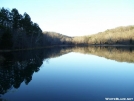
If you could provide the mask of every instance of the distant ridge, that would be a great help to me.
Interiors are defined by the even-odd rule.
[[[53,38],[55,40],[59,40],[63,43],[66,43],[71,44],[69,43],[76,45],[80,45],[78,44],[82,45],[85,44],[89,45],[93,44],[91,45],[105,45],[103,44],[108,45],[133,45],[134,43],[134,25],[129,25],[131,26],[122,26],[112,29],[107,29],[106,31],[97,33],[92,35],[81,36],[71,37],[65,35],[59,34],[61,33],[51,32],[43,32],[45,36],[50,37],[47,39],[51,38],[51,39]],[[56,44],[56,41],[55,42]]]

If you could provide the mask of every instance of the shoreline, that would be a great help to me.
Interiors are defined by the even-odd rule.
[[[108,47],[112,46],[113,47],[119,46],[117,47],[134,47],[134,45],[128,45],[114,44],[109,45],[107,44],[91,44],[89,45],[54,45],[41,47],[28,48],[22,49],[14,49],[12,50],[8,49],[0,50],[0,52],[7,52],[20,51],[31,50],[38,49],[49,48],[56,47],[60,47],[67,46],[65,47],[70,46],[75,46],[73,47],[78,46],[83,46],[83,47],[87,46],[85,47],[90,46],[88,47],[93,46],[105,47],[109,46]]]

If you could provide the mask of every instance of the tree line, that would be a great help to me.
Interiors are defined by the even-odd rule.
[[[44,47],[50,45],[85,45],[96,44],[100,45],[107,44],[134,44],[134,26],[120,27],[113,29],[107,30],[103,32],[100,32],[96,34],[86,36],[74,37],[69,37],[58,33],[52,32],[42,32],[42,31],[38,24],[31,21],[31,17],[25,12],[22,16],[16,8],[14,8],[11,10],[5,9],[3,6],[0,10],[0,49],[24,49],[29,48]]]
[[[13,8],[11,11],[2,7],[0,10],[0,49],[21,49],[42,47],[50,45],[68,45],[72,44],[72,38],[58,33],[52,32],[42,32],[42,31],[38,24],[31,21],[31,17],[25,12],[22,16],[16,8]]]
[[[128,26],[123,26],[112,29],[107,29],[106,31],[97,33],[97,34],[90,35],[84,36],[69,37],[58,33],[50,32],[43,32],[45,36],[46,40],[49,44],[57,44],[74,45],[86,46],[89,45],[134,45],[134,26],[132,25]]]
[[[97,33],[98,34],[89,35],[85,36],[75,37],[73,39],[73,43],[76,44],[82,44],[80,43],[91,45],[91,44],[94,45],[105,45],[103,44],[108,45],[115,45],[113,44],[122,45],[134,45],[134,26],[132,25],[128,26],[123,26],[112,29],[107,29],[106,31]]]
[[[22,16],[15,7],[11,11],[2,7],[0,10],[0,48],[3,49],[15,49],[26,48],[36,46],[41,46],[42,36],[43,34],[41,29],[37,23],[32,22],[30,16],[25,12]]]

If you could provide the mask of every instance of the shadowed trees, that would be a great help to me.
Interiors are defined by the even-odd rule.
[[[14,8],[14,10],[13,8],[11,12],[12,16],[12,23],[13,25],[12,24],[13,29],[17,29],[21,27],[22,14],[21,16],[18,11],[18,10]]]
[[[0,48],[5,49],[15,49],[30,48],[38,46],[39,46],[43,45],[41,43],[43,39],[41,38],[43,34],[42,35],[42,31],[37,23],[33,23],[31,20],[30,16],[26,13],[22,14],[24,15],[19,14],[18,10],[15,8],[10,11],[6,9],[4,7],[0,9]],[[3,45],[6,44],[6,46]],[[9,45],[9,46],[7,45],[8,43]]]
[[[1,44],[0,45],[2,49],[10,49],[11,48],[13,43],[12,42],[12,36],[9,29],[6,29],[6,30],[3,34],[1,38]]]

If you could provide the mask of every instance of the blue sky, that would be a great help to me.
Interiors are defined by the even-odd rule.
[[[19,13],[24,14],[22,13],[27,12],[30,16],[33,22],[34,22],[38,23],[42,30],[45,31],[51,31],[60,33],[65,35],[72,36],[78,36],[94,34],[98,32],[104,31],[107,29],[115,28],[116,27],[121,26],[134,25],[134,0],[1,0],[0,3],[0,7],[4,7],[10,9],[14,8],[18,9]]]

